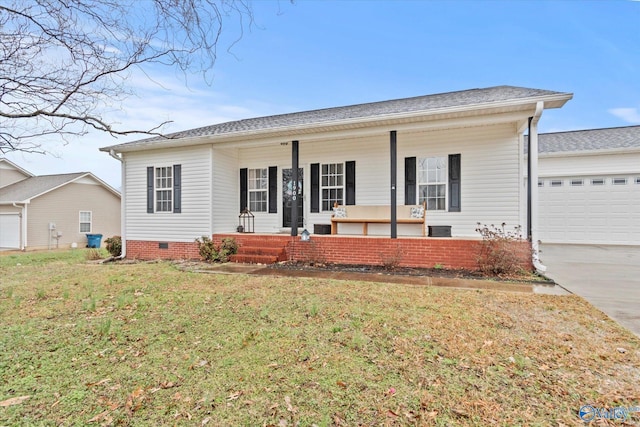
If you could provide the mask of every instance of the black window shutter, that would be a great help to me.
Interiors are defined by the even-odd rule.
[[[416,196],[417,192],[416,183],[416,174],[417,168],[416,161],[416,157],[406,157],[405,160],[405,205],[416,205]]]
[[[356,205],[356,161],[348,161],[345,163],[346,175],[346,192],[345,205]]]
[[[182,165],[178,164],[173,166],[173,213],[181,213],[181,166]]]
[[[319,163],[315,163],[310,165],[311,171],[311,193],[310,210],[312,213],[316,213],[320,212],[320,167]]]
[[[147,213],[154,213],[154,167],[147,167]]]
[[[248,204],[248,169],[243,167],[240,171],[240,212],[246,209]]]
[[[273,166],[268,168],[268,213],[277,213],[277,166]]]
[[[459,154],[448,155],[448,164],[449,176],[448,180],[449,190],[449,212],[461,212],[461,155]]]

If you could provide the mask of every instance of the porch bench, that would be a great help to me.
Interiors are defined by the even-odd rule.
[[[338,224],[341,223],[363,224],[363,235],[368,235],[368,224],[391,224],[390,205],[338,205],[337,202],[334,206],[334,211],[331,218],[331,234],[334,235],[338,234]],[[397,218],[397,224],[420,224],[422,237],[426,237],[426,231],[425,223],[426,215],[426,202],[421,205],[398,205],[396,210]]]

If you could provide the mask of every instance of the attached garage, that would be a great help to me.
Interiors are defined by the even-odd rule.
[[[542,243],[640,245],[640,126],[539,134],[539,177],[538,181],[539,201],[539,236]]]
[[[0,249],[21,249],[21,216],[17,213],[0,213]]]
[[[640,177],[610,175],[602,176],[551,177],[539,180],[540,226],[540,240],[547,243],[571,243],[640,245]]]

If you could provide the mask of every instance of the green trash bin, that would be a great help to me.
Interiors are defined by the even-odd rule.
[[[101,246],[101,239],[103,235],[101,234],[86,234],[88,242],[87,247],[90,248],[100,248]]]

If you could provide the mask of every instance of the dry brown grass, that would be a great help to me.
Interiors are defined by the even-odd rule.
[[[3,324],[0,334],[0,403],[13,399],[7,407],[0,406],[0,425],[491,425],[582,425],[576,411],[586,403],[597,407],[640,406],[640,341],[580,298],[486,291],[470,291],[358,282],[187,273],[165,263],[118,265],[91,265],[78,256],[38,258],[0,257],[0,314]],[[627,421],[639,422],[636,413]]]

